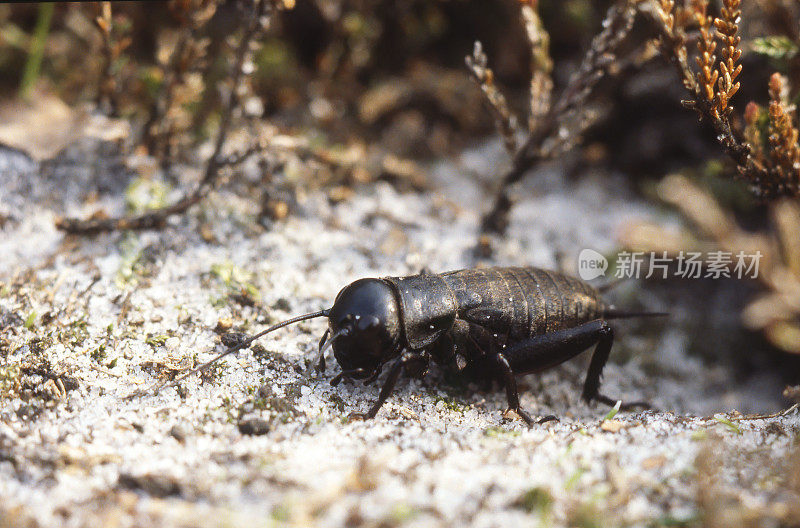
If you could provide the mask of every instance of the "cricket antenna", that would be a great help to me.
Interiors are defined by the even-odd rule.
[[[326,309],[320,311],[301,315],[278,323],[252,336],[242,339],[215,357],[195,368],[180,375],[168,383],[156,383],[146,390],[133,392],[127,399],[139,396],[143,396],[149,393],[156,394],[162,389],[177,385],[179,382],[190,376],[203,371],[224,357],[239,350],[248,348],[254,341],[267,334],[284,327],[298,322],[318,317],[328,317],[330,310]]]

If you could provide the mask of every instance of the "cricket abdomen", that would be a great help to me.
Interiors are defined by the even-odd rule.
[[[458,317],[488,329],[510,343],[572,327],[599,318],[606,308],[597,290],[582,281],[554,272],[531,267],[515,267],[511,268],[492,268],[456,271],[442,275],[444,281],[455,294],[458,306]]]

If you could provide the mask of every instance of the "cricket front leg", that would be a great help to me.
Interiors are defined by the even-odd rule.
[[[371,419],[375,417],[382,406],[391,394],[394,389],[399,378],[406,364],[414,358],[407,354],[403,354],[391,367],[379,394],[378,400],[373,404],[367,413],[362,413],[354,412],[347,416],[351,420],[362,420]]]
[[[316,367],[317,372],[321,374],[325,372],[326,368],[326,363],[324,355],[325,351],[325,346],[331,331],[327,328],[319,342],[318,351],[318,358],[317,362]]]

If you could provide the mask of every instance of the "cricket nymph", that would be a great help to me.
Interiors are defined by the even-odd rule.
[[[359,280],[342,289],[328,313],[329,328],[320,343],[320,370],[324,369],[324,350],[330,345],[342,370],[332,381],[334,385],[344,378],[374,381],[388,365],[389,372],[378,400],[363,417],[374,417],[391,392],[401,373],[418,376],[425,373],[431,360],[443,366],[469,371],[478,376],[497,379],[506,389],[509,407],[530,424],[532,419],[520,408],[515,376],[547,369],[570,359],[593,345],[597,344],[584,386],[582,398],[613,405],[616,401],[599,393],[600,376],[608,358],[613,340],[613,331],[606,320],[622,317],[659,314],[628,314],[619,312],[603,301],[599,291],[583,281],[559,273],[530,268],[493,268],[462,270],[440,274],[424,273],[414,276]],[[627,407],[646,404],[630,402]]]
[[[341,371],[330,383],[335,386],[343,379],[364,380],[365,385],[374,382],[386,368],[388,372],[377,400],[365,414],[353,414],[363,418],[373,418],[390,395],[401,375],[423,376],[431,362],[497,381],[505,388],[509,411],[514,411],[530,425],[534,421],[520,406],[515,376],[547,369],[570,359],[596,344],[583,387],[582,399],[613,405],[617,402],[599,392],[601,374],[610,354],[614,333],[608,323],[611,319],[666,314],[621,312],[603,301],[600,291],[583,281],[559,273],[531,267],[496,267],[461,270],[438,274],[424,272],[413,276],[360,279],[343,288],[338,294],[331,308],[286,320],[234,345],[215,358],[175,379],[171,384],[204,369],[226,355],[249,346],[259,337],[290,324],[317,317],[327,317],[329,326],[319,342],[318,372],[325,371],[325,353],[330,346]],[[649,406],[642,402],[629,402],[621,407]]]

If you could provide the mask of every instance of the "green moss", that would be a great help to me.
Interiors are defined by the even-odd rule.
[[[295,408],[293,404],[286,399],[275,396],[267,397],[257,398],[253,400],[253,405],[256,409],[263,410],[270,410],[279,415],[284,415],[292,417],[299,416],[301,413]]]
[[[300,382],[293,382],[283,386],[285,395],[286,398],[295,403],[302,393],[301,390],[305,384]]]
[[[228,306],[228,298],[225,296],[211,296],[209,299],[209,303],[213,308],[220,309]]]
[[[39,356],[43,355],[45,351],[53,345],[54,340],[50,334],[43,337],[35,337],[26,343],[26,345],[31,354],[35,356]]]
[[[20,369],[18,364],[13,363],[11,364],[0,364],[0,395],[5,395],[12,391],[18,385],[20,376]]]
[[[520,432],[516,430],[511,430],[500,427],[495,426],[491,426],[483,430],[484,436],[490,438],[511,438],[520,436]]]
[[[135,238],[131,236],[124,236],[119,246],[121,261],[115,277],[115,284],[121,288],[135,283],[134,279],[135,277],[134,267],[141,254],[141,250]]]
[[[236,423],[243,414],[241,406],[236,406],[230,396],[224,396],[220,407],[225,413],[225,418],[226,422],[231,424]]]
[[[142,213],[148,210],[164,207],[167,203],[167,199],[170,187],[162,181],[139,177],[132,180],[125,192],[125,201],[128,212],[132,214]]]
[[[234,297],[243,304],[253,304],[260,299],[260,293],[257,287],[251,282],[252,278],[252,274],[236,266],[229,262],[211,265],[210,274],[220,279],[228,291],[228,296]]]
[[[293,369],[293,363],[281,354],[277,352],[268,350],[258,342],[251,347],[251,351],[260,364],[266,367],[269,371],[280,370],[289,370]]]
[[[224,367],[224,363],[219,362],[212,364],[202,371],[201,378],[205,381],[211,382],[215,382],[220,380],[225,369]],[[195,356],[194,361],[194,365],[200,365]]]
[[[81,315],[79,318],[69,323],[67,327],[59,333],[58,341],[67,346],[72,347],[78,347],[82,345],[89,336],[88,327],[88,323],[85,315]]]
[[[252,398],[240,405],[238,410],[240,415],[245,415],[255,410],[270,411],[274,419],[278,420],[282,423],[286,423],[303,414],[293,405],[300,394],[300,384],[289,384],[284,387],[285,393],[285,397],[280,397],[273,392],[270,384],[266,382],[256,390],[254,387],[248,388],[248,393],[252,395]]]
[[[168,335],[162,335],[150,335],[145,339],[145,343],[149,345],[154,349],[163,346],[169,337]]]
[[[35,324],[36,319],[37,315],[36,311],[31,311],[24,323],[24,327],[29,330],[32,329]]]
[[[120,242],[118,247],[121,257],[121,261],[114,280],[116,285],[122,289],[139,284],[142,279],[152,277],[155,273],[155,269],[156,255],[159,248],[152,246],[143,246],[141,241],[136,233],[126,233]]]
[[[442,402],[445,408],[451,411],[456,412],[463,415],[469,407],[453,398],[447,397],[443,397],[438,395],[434,395],[434,398],[437,403]]]
[[[102,344],[90,352],[90,356],[96,363],[100,363],[106,359],[107,355],[106,346]]]
[[[514,504],[529,513],[537,513],[541,515],[550,515],[554,501],[551,493],[546,489],[542,487],[535,487],[525,491]]]

